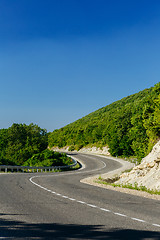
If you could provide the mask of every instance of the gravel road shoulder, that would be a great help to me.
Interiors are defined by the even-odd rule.
[[[140,191],[132,189],[119,187],[113,187],[113,186],[100,183],[98,183],[99,179],[98,179],[100,175],[94,175],[96,176],[89,177],[81,180],[81,182],[87,184],[103,188],[112,190],[134,195],[139,196],[156,200],[160,200],[160,195],[152,194],[148,193],[144,191]],[[114,177],[121,174],[124,171],[130,169],[134,167],[134,164],[127,161],[125,161],[122,159],[121,159],[110,157],[99,155],[97,155],[104,158],[104,157],[108,159],[112,159],[115,161],[117,161],[122,164],[122,167],[113,171],[103,174],[101,174],[101,178],[105,179],[109,177]]]

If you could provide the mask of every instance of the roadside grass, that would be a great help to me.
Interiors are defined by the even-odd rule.
[[[138,186],[137,182],[136,184],[135,182],[134,185],[130,184],[124,184],[126,185],[118,184],[113,183],[118,180],[118,177],[116,177],[112,179],[103,179],[100,175],[98,179],[96,182],[96,183],[108,185],[115,187],[118,187],[131,189],[139,191],[143,191],[153,195],[153,194],[158,195],[160,195],[160,191],[156,190],[149,189],[144,186],[140,185],[142,186]]]
[[[65,169],[58,170],[62,172],[63,171],[68,171],[77,170],[82,167],[80,165],[77,161],[77,164],[73,167]]]

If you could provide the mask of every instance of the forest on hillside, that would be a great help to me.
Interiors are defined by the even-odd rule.
[[[116,156],[135,156],[140,160],[151,151],[152,147],[160,137],[160,82],[153,87],[124,98],[98,110],[58,130],[56,130],[51,133],[47,133],[47,131],[32,123],[30,125],[14,123],[12,126],[7,129],[0,129],[0,165],[13,165],[36,166],[46,166],[67,165],[71,163],[71,160],[64,154],[57,153],[49,150],[48,147],[58,146],[60,148],[68,145],[70,150],[78,150],[86,146],[97,146],[99,147],[108,146],[110,150],[111,155]]]
[[[160,82],[155,86],[124,98],[98,110],[58,130],[56,130],[49,134],[48,139],[49,147],[57,146],[61,148],[65,146],[70,146],[70,150],[78,150],[85,146],[100,146],[98,147],[108,146],[110,150],[111,155],[116,156],[136,156],[139,160],[141,159],[150,152],[153,146],[160,137]]]
[[[41,129],[38,125],[32,124],[28,125],[24,124],[18,124],[14,123],[12,126],[7,129],[0,129],[0,165],[8,165],[39,166],[56,166],[71,165],[72,161],[66,154],[50,151],[48,148],[48,135],[46,129]]]

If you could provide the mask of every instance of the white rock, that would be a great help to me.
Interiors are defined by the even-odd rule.
[[[115,183],[124,185],[127,184],[132,184],[134,187],[135,183],[139,186],[144,186],[149,189],[156,190],[160,190],[160,140],[159,140],[150,153],[142,160],[141,164],[135,167],[134,167],[132,171],[126,175],[122,174],[120,177],[120,179]]]

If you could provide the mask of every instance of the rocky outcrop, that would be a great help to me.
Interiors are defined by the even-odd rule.
[[[109,149],[108,147],[104,147],[100,148],[96,147],[89,147],[91,148],[87,147],[85,147],[81,149],[80,148],[79,152],[84,153],[99,154],[110,156]]]
[[[78,152],[82,153],[95,154],[100,154],[110,156],[109,150],[110,149],[106,146],[101,148],[97,147],[85,147],[81,148]],[[63,148],[54,147],[50,149],[54,150],[52,151],[60,151],[67,152],[69,151],[69,147],[67,146]],[[72,152],[76,152],[78,151],[74,151]]]
[[[124,185],[129,184],[133,185],[137,184],[137,186],[145,186],[147,189],[156,190],[160,191],[160,139],[155,146],[153,148],[150,154],[145,157],[139,165],[135,167],[128,173],[124,173],[121,175],[119,180],[114,183]]]

